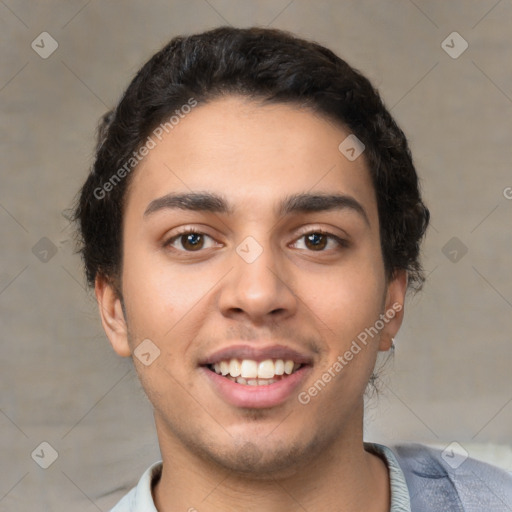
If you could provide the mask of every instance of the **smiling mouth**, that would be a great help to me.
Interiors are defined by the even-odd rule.
[[[292,360],[274,359],[268,359],[260,361],[249,359],[235,359],[233,358],[206,365],[209,370],[238,384],[249,386],[264,386],[276,383],[286,378],[294,373],[305,365],[297,363]]]

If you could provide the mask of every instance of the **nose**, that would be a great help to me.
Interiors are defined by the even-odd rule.
[[[268,244],[264,247],[255,243],[253,238],[253,242],[245,245],[242,243],[232,255],[233,269],[226,277],[219,298],[219,308],[224,316],[238,319],[245,317],[254,323],[260,324],[270,321],[287,318],[295,313],[297,306],[297,298],[293,290],[293,283],[289,274],[286,270],[286,258],[278,256],[278,249],[274,250]]]

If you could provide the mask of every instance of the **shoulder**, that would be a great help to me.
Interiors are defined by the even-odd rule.
[[[474,512],[486,510],[492,510],[496,512],[503,512],[512,510],[512,475],[501,469],[469,457],[460,455],[450,450],[443,451],[420,444],[403,444],[390,446],[404,474],[410,494],[412,511],[434,510],[445,511],[469,511]]]

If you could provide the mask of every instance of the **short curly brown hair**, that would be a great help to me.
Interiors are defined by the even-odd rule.
[[[222,27],[199,34],[174,38],[142,67],[129,85],[116,109],[105,115],[99,130],[99,141],[94,165],[77,198],[72,217],[78,225],[77,231],[79,247],[84,263],[88,284],[92,286],[98,273],[117,283],[120,276],[122,261],[122,221],[127,188],[133,173],[126,171],[114,186],[109,186],[114,172],[123,169],[156,127],[193,98],[200,104],[231,93],[272,103],[290,103],[306,107],[348,128],[365,146],[364,154],[377,198],[382,254],[387,277],[392,278],[397,270],[407,270],[410,288],[420,289],[425,279],[419,259],[420,245],[429,221],[429,212],[421,198],[417,176],[406,137],[385,107],[378,93],[369,80],[327,48],[280,30],[259,28],[238,28]]]

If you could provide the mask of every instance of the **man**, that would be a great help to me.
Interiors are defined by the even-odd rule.
[[[144,65],[129,86],[116,110],[104,117],[95,164],[81,192],[75,214],[82,236],[82,251],[89,283],[94,286],[103,326],[116,353],[131,357],[153,408],[163,462],[155,463],[113,511],[311,511],[508,510],[512,503],[511,481],[506,473],[474,461],[466,461],[458,472],[443,463],[437,452],[420,446],[390,448],[363,442],[363,398],[375,378],[373,372],[378,352],[390,350],[403,318],[406,291],[424,282],[418,251],[430,217],[420,195],[417,177],[406,140],[368,80],[325,48],[277,30],[220,28],[206,33],[174,39]]]

